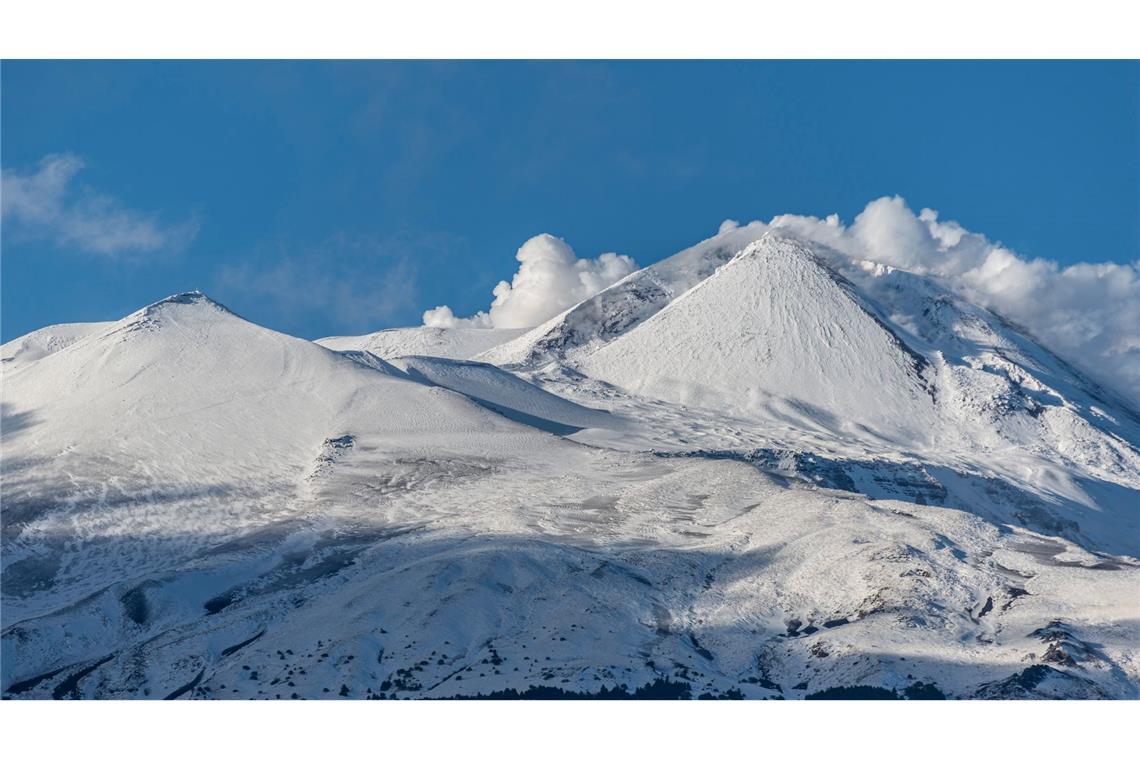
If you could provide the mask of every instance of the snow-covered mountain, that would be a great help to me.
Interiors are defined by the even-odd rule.
[[[657,312],[673,299],[699,283],[732,258],[744,247],[764,234],[766,228],[757,224],[727,231],[652,265],[637,271],[548,321],[497,347],[487,349],[481,358],[500,365],[534,365],[558,359],[566,359],[583,349],[593,348],[625,332]]]
[[[857,261],[779,230],[748,226],[733,229],[627,277],[532,330],[411,328],[309,342],[258,327],[196,292],[170,297],[116,322],[48,327],[3,346],[2,688],[9,697],[261,698],[627,695],[786,698],[841,695],[1135,698],[1140,686],[1140,414],[998,316],[961,298],[930,277]]]
[[[770,237],[752,244],[712,274],[645,321],[591,353],[579,363],[584,373],[639,394],[678,403],[746,413],[774,406],[768,413],[834,420],[838,431],[869,432],[891,441],[928,439],[934,401],[924,374],[928,362],[909,349],[864,306],[844,283],[799,242]]]

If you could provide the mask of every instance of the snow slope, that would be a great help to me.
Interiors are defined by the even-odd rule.
[[[569,433],[585,428],[621,428],[624,422],[610,413],[581,406],[539,388],[502,369],[488,364],[431,357],[411,356],[393,360],[393,365],[401,369],[411,378],[456,391],[506,416],[551,432]]]
[[[468,359],[512,339],[526,331],[518,329],[468,328],[463,327],[445,328],[423,326],[417,327],[388,329],[361,336],[342,336],[322,338],[315,342],[336,351],[354,350],[368,351],[382,358],[392,358],[411,355],[434,356],[457,359]]]
[[[6,370],[27,362],[34,361],[62,349],[91,334],[104,330],[112,323],[106,322],[78,323],[54,325],[36,330],[0,346],[0,361]]]

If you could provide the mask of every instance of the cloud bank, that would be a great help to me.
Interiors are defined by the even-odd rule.
[[[607,252],[593,259],[580,259],[565,241],[549,234],[540,234],[526,241],[516,254],[519,266],[511,282],[501,281],[493,290],[494,299],[488,310],[466,318],[456,317],[451,308],[445,305],[426,311],[423,316],[425,326],[446,327],[524,328],[536,326],[614,283],[638,268],[632,257]]]
[[[926,208],[916,215],[899,196],[874,200],[847,227],[834,215],[824,219],[793,215],[776,216],[767,225],[756,223],[758,229],[783,228],[822,243],[857,260],[867,260],[918,273],[934,275],[954,291],[1020,325],[1044,346],[1088,372],[1090,376],[1119,391],[1134,404],[1140,404],[1140,263],[1080,263],[1063,267],[1054,261],[1022,258],[1009,249],[952,221],[941,221],[937,212]]]
[[[0,180],[0,218],[18,233],[49,240],[56,246],[110,257],[184,248],[197,235],[198,225],[194,220],[174,225],[164,225],[152,216],[128,208],[112,197],[76,183],[75,177],[84,167],[83,160],[72,154],[54,154],[43,157],[36,172],[26,173],[4,168]]]

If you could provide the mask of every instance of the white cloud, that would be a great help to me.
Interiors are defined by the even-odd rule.
[[[919,273],[934,275],[960,294],[1020,325],[1048,349],[1140,404],[1140,264],[1085,263],[1063,266],[1051,260],[1022,258],[1007,248],[952,221],[941,221],[937,212],[926,208],[916,215],[900,197],[873,200],[847,228],[834,215],[825,219],[792,215],[776,216],[768,226],[784,228],[822,243],[854,259],[868,260]]]
[[[148,253],[164,250],[177,250],[188,244],[197,233],[198,225],[194,220],[174,225],[164,225],[155,218],[125,207],[114,198],[78,184],[74,178],[85,166],[81,159],[71,154],[54,154],[43,157],[37,171],[28,174],[5,168],[0,179],[0,214],[6,224],[19,233],[48,239],[61,248],[71,247],[83,251],[112,257],[130,253]]]
[[[526,241],[515,255],[520,264],[511,282],[501,281],[493,290],[494,299],[488,311],[466,318],[457,318],[448,306],[440,306],[423,313],[424,325],[441,327],[472,326],[476,327],[519,328],[536,326],[635,271],[637,267],[632,258],[614,253],[605,253],[594,259],[580,259],[565,241],[548,234],[540,234]]]
[[[483,311],[471,318],[457,318],[449,306],[443,305],[423,312],[423,322],[425,326],[442,328],[469,327],[492,327],[488,316]]]
[[[393,319],[408,319],[413,312],[419,271],[417,262],[426,254],[437,252],[450,241],[443,237],[399,235],[384,239],[336,234],[315,245],[276,244],[264,246],[218,268],[213,277],[210,293],[240,313],[261,316],[286,329],[310,328],[316,319],[326,327],[357,333],[374,330]]]

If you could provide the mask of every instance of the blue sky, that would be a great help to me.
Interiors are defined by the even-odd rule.
[[[2,157],[5,177],[36,177],[46,156],[56,156],[57,206],[30,205],[4,218],[0,315],[3,341],[50,323],[114,319],[172,292],[200,288],[252,320],[308,338],[419,323],[423,310],[446,302],[462,315],[488,307],[491,287],[516,271],[515,250],[540,231],[562,236],[583,257],[614,250],[646,265],[714,233],[722,219],[768,219],[778,212],[853,217],[874,197],[899,194],[915,209],[929,206],[1029,258],[1131,262],[1140,256],[1140,69],[1136,62],[485,62],[5,62],[2,68]]]

